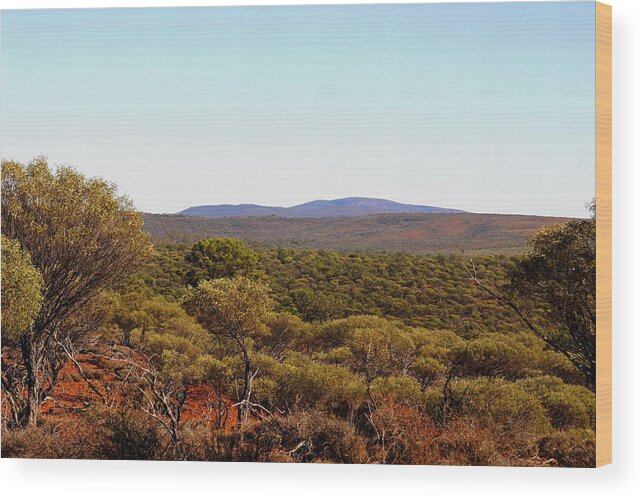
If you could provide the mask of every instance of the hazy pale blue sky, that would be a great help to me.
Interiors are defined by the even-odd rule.
[[[36,155],[46,155],[53,164],[72,164],[85,174],[113,180],[144,211],[173,212],[192,205],[246,202],[287,206],[319,198],[369,196],[483,212],[585,216],[584,204],[594,196],[594,2],[252,7],[2,11],[1,17],[1,156],[25,161]]]

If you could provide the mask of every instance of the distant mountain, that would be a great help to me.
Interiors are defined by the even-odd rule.
[[[251,204],[242,204],[236,205],[223,204],[219,205],[207,205],[191,207],[176,213],[182,215],[196,216],[216,218],[225,217],[234,217],[238,216],[243,217],[285,216],[288,208],[274,207]]]
[[[228,217],[254,217],[275,216],[289,218],[351,217],[393,213],[466,213],[461,210],[421,205],[405,204],[383,199],[359,197],[350,197],[333,200],[317,200],[287,208],[266,206],[251,204],[229,205],[231,204],[197,206],[188,208],[178,213],[180,215],[196,216],[213,218]]]

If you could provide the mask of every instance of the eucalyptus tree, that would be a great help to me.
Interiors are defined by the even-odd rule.
[[[88,325],[78,319],[101,293],[119,282],[143,264],[151,253],[149,237],[143,228],[143,217],[134,208],[130,200],[117,194],[116,186],[98,178],[87,178],[70,167],[60,167],[54,172],[43,158],[38,158],[26,165],[12,161],[2,161],[2,234],[19,242],[29,254],[33,264],[42,276],[42,305],[35,319],[31,333],[20,337],[20,348],[25,369],[34,371],[33,379],[28,380],[26,390],[34,401],[23,424],[35,424],[38,405],[55,385],[62,361],[73,346],[87,331]]]
[[[242,388],[239,397],[237,416],[239,424],[245,419],[252,405],[250,398],[253,378],[251,354],[254,339],[267,334],[266,323],[272,304],[267,287],[262,284],[241,276],[236,277],[202,281],[186,297],[185,308],[210,334],[231,342],[241,357],[243,364]]]

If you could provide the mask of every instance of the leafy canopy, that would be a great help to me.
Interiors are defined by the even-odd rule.
[[[544,313],[550,325],[542,329],[541,336],[557,350],[564,353],[577,368],[584,374],[590,384],[594,384],[596,364],[595,354],[596,350],[596,229],[595,219],[577,220],[543,229],[531,239],[532,249],[526,256],[520,259],[510,273],[510,291],[535,303],[544,303]]]
[[[32,264],[29,255],[23,250],[18,242],[2,236],[2,262],[1,283],[2,321],[2,337],[3,341],[16,339],[22,334],[30,330],[41,307],[43,299],[41,291],[42,285],[42,277],[38,271]]]
[[[101,179],[87,178],[70,168],[62,167],[53,173],[45,159],[39,158],[26,165],[11,161],[2,161],[2,233],[8,237],[18,240],[31,257],[33,264],[42,274],[44,303],[35,325],[38,330],[55,327],[67,318],[100,292],[119,282],[126,275],[139,267],[151,253],[149,238],[143,229],[143,218],[133,207],[127,198],[117,196],[115,186]]]
[[[240,241],[235,239],[219,238],[208,238],[200,241],[194,245],[191,251],[187,254],[186,259],[192,266],[187,275],[188,282],[192,285],[197,285],[201,279],[214,279],[246,274],[254,268],[258,261],[258,256]]]
[[[229,338],[238,342],[254,336],[263,334],[265,328],[264,324],[272,304],[266,287],[245,277],[239,277],[201,281],[198,286],[188,294],[184,303],[187,311],[191,315],[212,334]]]

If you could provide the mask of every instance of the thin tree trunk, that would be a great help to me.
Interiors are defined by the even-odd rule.
[[[247,408],[247,400],[250,383],[251,367],[250,360],[247,352],[244,348],[243,352],[244,368],[244,381],[243,390],[240,402],[243,402],[238,406],[237,413],[237,425],[241,427]]]
[[[21,420],[21,425],[31,427],[36,426],[39,406],[38,395],[39,388],[36,370],[33,339],[31,334],[24,334],[21,338],[20,342],[21,346],[21,352],[26,371],[26,391],[27,389],[26,403]]]

